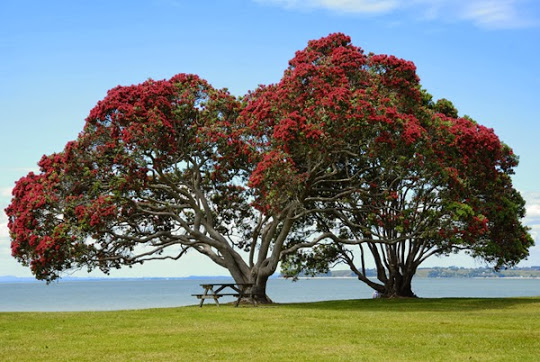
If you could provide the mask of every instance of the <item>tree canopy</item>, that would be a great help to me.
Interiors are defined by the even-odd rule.
[[[369,55],[361,58],[361,51],[355,51],[359,61],[349,69],[336,63],[336,53],[343,54],[343,49],[327,54],[324,48],[312,47],[318,59],[309,59],[308,64],[318,74],[342,74],[342,88],[335,79],[320,77],[320,84],[345,91],[336,103],[326,103],[317,110],[317,114],[327,114],[331,105],[337,105],[340,115],[330,116],[331,122],[319,120],[320,127],[331,127],[340,123],[340,130],[333,137],[338,143],[334,153],[338,156],[333,163],[336,176],[314,200],[318,211],[312,221],[317,231],[323,231],[327,238],[312,249],[285,256],[282,270],[286,275],[294,276],[303,271],[314,273],[327,271],[330,266],[340,262],[346,263],[360,280],[387,296],[413,296],[411,281],[418,266],[431,255],[443,255],[463,250],[492,264],[497,268],[512,266],[527,256],[532,239],[520,221],[525,212],[524,201],[512,185],[511,176],[518,160],[509,147],[500,141],[493,131],[466,117],[460,118],[453,104],[445,98],[433,103],[430,95],[421,88],[412,63],[390,56]],[[368,279],[365,270],[368,255],[376,265],[379,282]],[[288,98],[282,97],[278,108],[302,107],[305,103],[316,104],[316,100],[286,104]],[[305,97],[307,92],[299,88],[291,92]],[[323,153],[327,155],[332,148],[325,144]],[[311,75],[300,84],[315,79]],[[350,245],[354,245],[358,252],[352,253]]]
[[[239,99],[213,87],[196,75],[180,74],[166,81],[149,80],[139,85],[114,88],[92,109],[81,134],[60,153],[42,157],[39,174],[31,173],[17,182],[8,213],[13,255],[32,270],[38,279],[55,280],[65,270],[76,267],[99,268],[104,271],[157,259],[179,259],[187,252],[198,252],[227,269],[237,282],[254,282],[253,294],[261,302],[269,302],[265,284],[282,260],[285,273],[293,276],[304,270],[316,272],[340,261],[346,262],[364,282],[388,295],[411,295],[410,282],[418,265],[430,256],[466,250],[498,267],[510,266],[527,256],[532,239],[521,222],[525,203],[510,181],[518,157],[489,129],[468,118],[460,118],[451,102],[444,99],[434,102],[421,86],[413,63],[393,56],[366,54],[341,33],[312,41],[294,56],[279,83],[260,87]],[[364,252],[369,251],[376,262],[380,284],[366,278]],[[351,245],[359,249],[361,264],[355,263]]]

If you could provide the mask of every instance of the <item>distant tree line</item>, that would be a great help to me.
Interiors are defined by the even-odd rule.
[[[484,267],[482,268],[468,268],[451,266],[451,267],[418,268],[416,275],[419,277],[438,278],[467,278],[498,277],[508,277],[540,278],[540,266],[522,267],[518,267],[496,271],[491,268]],[[356,277],[355,273],[349,270],[333,270],[326,273],[320,273],[313,276],[305,273],[300,273],[297,277],[299,278],[312,277]],[[374,268],[370,269],[366,269],[366,276],[373,278],[377,277],[377,270]]]

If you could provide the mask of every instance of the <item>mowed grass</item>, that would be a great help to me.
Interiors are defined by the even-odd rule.
[[[472,299],[436,299],[354,300],[235,308],[230,305],[216,306],[210,303],[202,308],[192,307],[105,312],[0,313],[0,360],[92,360],[96,361],[119,360],[297,360],[302,361],[325,360],[461,360],[540,361],[540,297],[532,298]]]

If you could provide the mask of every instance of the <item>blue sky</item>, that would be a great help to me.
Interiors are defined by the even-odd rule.
[[[540,134],[540,4],[535,0],[220,0],[72,1],[2,0],[0,4],[0,204],[2,211],[8,204],[13,183],[35,167],[42,155],[62,150],[66,142],[77,137],[91,108],[114,86],[139,83],[149,78],[164,79],[181,72],[198,74],[216,87],[228,87],[234,95],[242,95],[258,85],[277,82],[296,50],[304,49],[308,41],[337,31],[351,36],[353,43],[368,52],[391,54],[415,62],[423,85],[436,99],[444,97],[451,100],[463,115],[467,114],[482,124],[492,128],[521,158],[513,183],[528,200],[526,224],[531,226],[536,242],[540,244],[540,159],[538,151]],[[115,276],[180,276],[225,273],[222,269],[193,257],[173,264],[163,263],[117,272]],[[6,215],[0,212],[0,275],[28,276],[29,272],[10,257]],[[436,259],[425,265],[482,266],[478,262],[459,256],[451,259]],[[531,257],[520,265],[540,265],[540,245],[531,250]]]

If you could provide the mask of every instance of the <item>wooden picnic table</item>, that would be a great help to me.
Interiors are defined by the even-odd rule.
[[[253,283],[214,283],[210,284],[199,284],[204,289],[204,293],[200,294],[191,294],[201,300],[199,306],[202,307],[205,300],[208,299],[213,299],[218,307],[219,305],[219,298],[226,296],[231,296],[237,298],[235,305],[236,308],[243,297],[247,296],[251,297],[251,293],[246,292],[253,286]],[[224,292],[225,289],[230,289],[231,291]],[[254,300],[254,304],[256,304]]]

